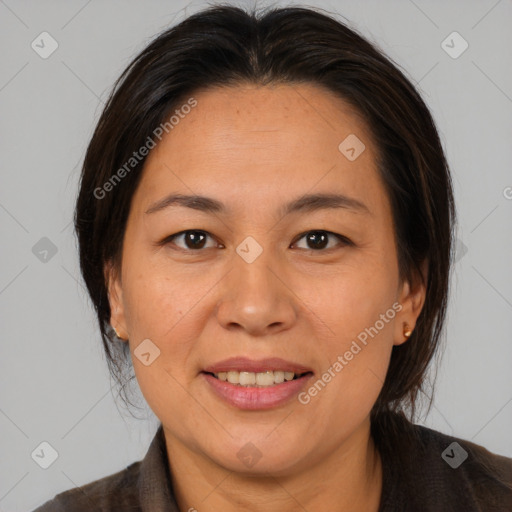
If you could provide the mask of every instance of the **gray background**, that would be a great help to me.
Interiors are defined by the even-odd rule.
[[[71,218],[83,154],[111,85],[133,56],[157,33],[208,4],[204,2],[160,1],[0,1],[0,31],[3,49],[0,76],[0,143],[1,165],[0,214],[3,241],[0,270],[0,292],[2,351],[0,366],[0,511],[29,511],[59,492],[115,472],[144,456],[158,421],[146,405],[147,419],[135,420],[115,401],[92,310],[79,275]],[[438,374],[437,389],[433,410],[419,423],[478,443],[497,453],[512,456],[512,390],[511,381],[512,343],[512,172],[512,74],[510,64],[512,41],[512,1],[330,1],[307,2],[347,18],[351,25],[382,47],[420,88],[437,121],[453,174],[457,205],[460,218],[458,260],[455,271],[447,329],[447,344]],[[45,471],[30,456],[43,440],[49,442],[59,453],[57,460]],[[30,46],[42,31],[48,31],[60,46],[48,59],[42,59]],[[446,53],[440,44],[455,30],[469,43],[469,48],[455,60]],[[42,262],[31,249],[43,236],[52,241],[58,251]]]

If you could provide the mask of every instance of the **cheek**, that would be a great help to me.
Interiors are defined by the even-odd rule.
[[[177,421],[175,411],[179,410],[181,415],[193,415],[195,403],[186,390],[190,376],[189,363],[195,342],[200,336],[202,326],[198,318],[198,294],[203,290],[192,283],[188,286],[183,277],[175,276],[171,278],[168,273],[150,265],[147,260],[136,267],[132,264],[133,272],[128,271],[124,280],[123,295],[125,302],[126,320],[130,336],[130,345],[135,376],[143,396],[150,407],[166,425],[174,425],[173,429],[177,432],[183,430],[182,435],[188,435],[181,422]],[[147,367],[137,356],[137,347],[147,338],[158,347],[159,353]]]
[[[325,309],[322,319],[335,332],[322,340],[321,367],[319,373],[306,391],[309,396],[303,396],[301,404],[310,399],[313,407],[325,418],[326,424],[338,426],[342,425],[348,429],[364,419],[369,413],[378,397],[385,380],[393,345],[393,319],[396,313],[392,302],[384,292],[380,295],[364,293],[344,293],[346,288],[338,288],[338,294],[329,296],[329,310]]]
[[[126,276],[123,276],[123,293],[127,324],[130,332],[137,336],[161,338],[165,333],[170,331],[192,307],[197,293],[197,287],[193,284],[187,285],[179,275],[171,275],[168,268],[153,264],[149,258],[140,257],[127,264]]]
[[[355,338],[362,332],[374,325],[377,320],[391,308],[390,316],[394,317],[392,307],[397,297],[397,276],[393,262],[379,261],[378,258],[364,257],[354,261],[350,266],[343,267],[334,275],[330,276],[315,287],[314,293],[303,291],[312,310],[318,313],[321,318],[330,329],[330,336],[345,343]],[[385,327],[379,326],[382,331],[390,331],[388,322]]]
[[[126,265],[127,272],[123,279],[123,293],[126,321],[133,352],[142,340],[149,339],[158,346],[162,357],[155,362],[183,382],[190,377],[190,361],[197,344],[208,318],[207,305],[209,294],[220,277],[199,271],[190,272],[186,270],[179,272],[171,271],[168,264],[155,263],[149,258],[132,258],[131,266]],[[164,379],[169,377],[163,374]],[[139,365],[135,359],[134,364]]]
[[[349,408],[371,406],[384,382],[393,344],[394,324],[398,306],[396,299],[396,277],[392,263],[388,266],[381,264],[373,265],[367,260],[364,265],[345,269],[334,278],[325,281],[318,289],[309,306],[328,328],[328,335],[321,341],[324,348],[321,359],[323,366],[322,371],[337,375],[332,379],[333,385],[329,385],[331,396],[328,400],[341,401]]]

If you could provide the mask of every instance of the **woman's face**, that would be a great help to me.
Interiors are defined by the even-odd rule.
[[[285,474],[314,464],[369,429],[369,413],[383,385],[393,345],[404,343],[403,323],[413,327],[424,301],[424,289],[400,282],[390,204],[376,167],[376,151],[366,125],[342,100],[317,86],[303,84],[268,87],[245,86],[209,89],[193,95],[198,104],[183,114],[147,157],[141,181],[132,202],[124,240],[121,277],[110,280],[111,321],[121,337],[129,339],[135,373],[143,395],[164,427],[167,443],[235,472]],[[182,203],[162,200],[174,194],[210,197],[210,202]],[[311,200],[310,195],[345,195],[346,200]],[[288,382],[289,372],[304,376]],[[253,378],[263,386],[255,389]]]

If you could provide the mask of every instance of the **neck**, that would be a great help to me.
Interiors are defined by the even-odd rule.
[[[215,463],[210,459],[190,450],[164,429],[170,466],[173,489],[180,511],[185,512],[196,509],[200,512],[204,510],[231,512],[242,510],[250,512],[295,512],[299,510],[329,510],[357,512],[378,512],[382,490],[382,461],[370,435],[370,423],[368,419],[340,446],[318,461],[304,464],[303,469],[278,476],[267,474],[256,476],[249,476],[231,471]]]

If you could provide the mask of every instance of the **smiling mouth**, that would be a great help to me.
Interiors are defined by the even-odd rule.
[[[233,385],[243,387],[252,387],[261,388],[273,386],[285,383],[293,380],[297,380],[313,373],[311,372],[297,373],[277,370],[277,371],[254,372],[242,371],[233,371],[213,373],[211,372],[203,372],[212,376],[221,381],[227,382]]]

